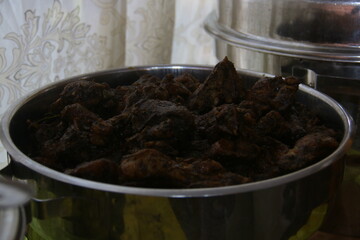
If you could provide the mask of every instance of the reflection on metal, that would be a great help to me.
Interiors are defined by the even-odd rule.
[[[24,185],[4,178],[0,176],[0,209],[15,207],[18,207],[23,205],[27,202],[28,202],[31,196],[31,191]]]

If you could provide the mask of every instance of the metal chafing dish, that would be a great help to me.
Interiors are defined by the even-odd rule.
[[[336,99],[353,117],[357,126],[360,122],[360,2],[351,0],[219,0],[217,9],[207,17],[204,26],[206,31],[215,38],[216,56],[220,59],[226,56],[234,60],[238,68],[280,75],[292,75],[302,79],[306,84]],[[326,231],[351,236],[360,236],[360,209],[357,204],[360,200],[360,188],[357,180],[360,175],[360,128],[358,128],[350,156],[347,160],[343,185],[341,192],[337,200],[337,208],[332,216],[333,222],[329,222]]]
[[[54,83],[31,94],[12,106],[4,116],[1,125],[1,139],[11,158],[10,166],[13,178],[25,181],[37,190],[29,208],[32,218],[27,235],[29,239],[107,239],[239,239],[265,240],[272,239],[286,239],[297,234],[308,236],[318,229],[331,206],[342,179],[344,162],[342,158],[351,145],[354,126],[351,117],[337,102],[309,87],[301,85],[296,99],[307,105],[330,124],[344,132],[338,150],[319,162],[296,172],[272,179],[235,186],[197,189],[156,189],[127,187],[95,182],[66,175],[48,168],[32,160],[22,152],[21,146],[26,119],[30,116],[42,112],[68,82],[80,79],[89,79],[97,81],[105,81],[111,84],[129,84],[144,74],[153,74],[162,77],[169,73],[176,75],[189,72],[199,79],[204,79],[213,68],[204,66],[162,66],[123,68],[80,76]],[[247,71],[238,71],[248,86],[265,74]]]

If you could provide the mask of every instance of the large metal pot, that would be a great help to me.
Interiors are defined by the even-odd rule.
[[[129,84],[144,74],[153,74],[161,77],[169,73],[176,75],[188,72],[203,80],[213,68],[203,66],[164,66],[137,67],[112,70],[75,77],[52,84],[26,97],[11,107],[2,119],[1,130],[1,139],[11,158],[10,166],[13,177],[27,182],[36,189],[36,194],[31,203],[32,220],[27,235],[29,239],[107,239],[240,239],[262,240],[285,239],[297,234],[308,236],[319,227],[329,208],[342,180],[344,162],[342,157],[350,147],[354,126],[351,118],[343,108],[332,99],[302,84],[297,95],[298,100],[305,104],[334,127],[344,132],[339,147],[332,154],[315,164],[293,173],[267,180],[234,186],[198,189],[155,189],[127,187],[95,182],[66,175],[48,168],[32,160],[23,153],[25,120],[29,117],[43,112],[50,101],[54,100],[65,84],[78,79],[89,79],[97,81],[105,81],[111,84]],[[248,86],[265,74],[245,71],[238,72]]]
[[[204,26],[207,32],[214,37],[217,57],[221,60],[225,55],[234,60],[238,68],[280,75],[294,75],[301,79],[310,86],[332,97],[342,105],[354,117],[356,125],[360,125],[360,11],[360,2],[351,0],[219,0],[217,10],[210,14],[206,20]],[[355,137],[351,155],[346,161],[344,182],[332,218],[324,229],[325,231],[343,235],[360,237],[360,186],[358,180],[360,176],[360,128],[358,128]]]

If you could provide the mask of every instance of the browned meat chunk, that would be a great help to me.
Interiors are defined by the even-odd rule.
[[[179,76],[174,79],[175,81],[180,83],[188,89],[191,93],[195,91],[199,86],[200,84],[199,80],[195,78],[195,77],[188,73],[184,73],[184,74]]]
[[[151,99],[164,100],[170,101],[175,103],[184,104],[187,102],[191,92],[183,83],[187,84],[191,88],[192,86],[191,81],[195,81],[193,79],[185,80],[190,78],[185,76],[181,79],[186,79],[182,81],[178,79],[175,79],[173,75],[166,75],[163,79],[153,76],[149,75],[145,75],[135,82],[135,83],[126,89],[128,93],[124,95],[124,102],[125,108],[128,108],[140,101]],[[120,89],[124,92],[124,87],[118,89]]]
[[[194,115],[183,106],[176,105],[175,103],[169,101],[153,100],[147,100],[135,104],[129,111],[128,129],[135,134],[129,138],[136,148],[142,148],[147,141],[166,141],[168,145],[175,149],[181,150],[188,145],[191,140],[194,129]]]
[[[62,110],[65,106],[76,103],[80,104],[89,109],[94,111],[100,115],[106,115],[116,110],[117,106],[118,99],[121,97],[117,95],[115,90],[111,88],[105,83],[98,83],[91,81],[81,80],[67,84],[57,100],[51,106],[54,112],[58,112]]]
[[[213,71],[208,77],[193,93],[190,98],[190,109],[198,111],[199,113],[203,113],[211,110],[213,107],[228,103],[239,103],[245,94],[244,88],[242,84],[242,81],[237,73],[235,68],[232,62],[231,63],[226,57],[224,60],[218,63],[215,67]]]
[[[229,140],[225,139],[221,139],[214,143],[211,147],[210,152],[210,156],[217,160],[225,165],[236,165],[244,163],[248,163],[252,161],[261,156],[261,147],[251,141],[239,138],[234,141]]]
[[[224,104],[214,108],[209,112],[205,114],[201,115],[196,118],[196,125],[200,134],[212,142],[220,138],[233,136],[246,136],[253,134],[253,129],[256,123],[256,118],[252,112],[238,106],[234,104]]]
[[[277,139],[286,139],[290,136],[291,136],[292,131],[292,127],[286,119],[277,111],[271,110],[273,111],[268,112],[266,115],[259,119],[257,126],[257,131],[258,129],[259,134],[272,136],[273,137]]]
[[[286,109],[294,102],[296,91],[297,93],[299,83],[300,83],[297,79],[290,77],[284,79],[281,77],[275,77],[273,78],[265,78],[257,81],[247,94],[246,99],[249,101],[257,103],[257,107],[262,107],[259,109],[262,113],[267,112],[270,110],[274,110],[281,111]]]
[[[296,143],[294,147],[287,152],[280,158],[278,163],[280,168],[284,171],[287,172],[302,168],[309,165],[317,160],[321,159],[329,155],[333,151],[337,148],[338,144],[337,140],[335,138],[336,134],[333,130],[329,129],[320,128],[315,131],[299,139]]]
[[[224,185],[230,185],[243,183],[248,181],[248,179],[239,175],[228,172],[216,161],[209,159],[188,159],[181,161],[177,161],[169,157],[154,149],[143,149],[133,154],[125,156],[120,164],[120,171],[124,181],[130,183],[138,181],[148,181],[152,179],[157,179],[159,185],[162,180],[164,185],[176,187],[190,187],[194,186],[199,187],[210,187]],[[224,180],[223,176],[230,176]]]
[[[74,104],[68,105],[64,107],[64,108],[61,112],[61,118],[66,122],[71,125],[74,125],[76,129],[83,130],[90,129],[90,128],[94,121],[99,121],[102,119],[94,113],[90,111],[82,105],[78,103]]]
[[[94,156],[99,157],[103,154],[114,150],[114,147],[111,143],[113,138],[112,131],[112,126],[107,122],[103,120],[98,116],[78,103],[65,106],[60,115],[61,124],[58,123],[55,127],[60,126],[57,130],[57,134],[53,134],[54,129],[51,130],[48,136],[44,136],[44,128],[39,126],[36,127],[35,135],[38,140],[40,140],[37,146],[38,151],[46,160],[47,164],[56,166],[60,169],[64,169],[73,167],[80,163],[92,160]],[[49,124],[44,124],[48,130],[49,128]]]
[[[214,187],[225,186],[246,183],[251,180],[239,174],[233,173],[228,171],[218,162],[208,158],[204,158],[196,159],[191,158],[189,159],[185,159],[171,168],[169,172],[168,171],[168,176],[172,179],[177,183],[182,183],[183,187],[193,188]]]
[[[109,183],[117,183],[118,181],[118,166],[115,162],[108,159],[99,159],[89,162],[83,163],[79,165],[75,168],[66,170],[65,173],[74,176],[87,179],[90,180],[99,181]]]
[[[165,176],[166,172],[168,171],[170,166],[174,164],[173,160],[169,157],[162,153],[156,150],[152,149],[144,149],[136,152],[132,154],[124,156],[120,164],[120,171],[122,176],[126,179],[140,179],[152,177],[156,177]]]

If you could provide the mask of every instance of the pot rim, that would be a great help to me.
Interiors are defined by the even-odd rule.
[[[126,67],[107,70],[70,77],[63,80],[48,84],[43,87],[28,94],[20,99],[9,107],[1,119],[0,139],[8,153],[12,157],[12,161],[18,162],[36,172],[58,181],[86,188],[102,191],[126,194],[175,198],[196,197],[206,197],[224,195],[254,191],[277,186],[303,178],[321,170],[327,167],[340,158],[350,149],[355,129],[353,119],[341,105],[331,98],[301,83],[298,89],[311,95],[315,95],[321,100],[331,106],[340,116],[344,125],[344,135],[337,149],[330,155],[318,162],[307,167],[291,173],[266,180],[231,186],[207,188],[181,189],[161,189],[132,187],[103,183],[84,179],[64,174],[64,173],[51,169],[31,159],[19,150],[11,138],[9,130],[9,126],[12,119],[16,112],[28,101],[35,98],[42,93],[54,88],[58,85],[78,79],[86,79],[108,73],[125,72],[164,69],[180,70],[184,69],[191,70],[212,70],[213,67],[201,65],[188,65],[182,64],[178,65],[168,64],[161,65]],[[260,77],[272,75],[245,70],[241,70],[237,73],[243,73],[251,76]]]
[[[227,26],[222,25],[218,21],[218,17],[215,10],[206,17],[204,24],[204,28],[207,33],[215,38],[215,40],[219,40],[232,46],[264,53],[268,53],[283,56],[297,58],[325,61],[348,62],[356,63],[360,61],[360,46],[355,46],[343,44],[335,44],[331,45],[325,44],[318,44],[294,41],[292,40],[287,41],[248,34],[236,31]]]

